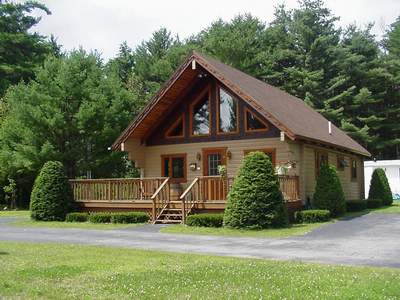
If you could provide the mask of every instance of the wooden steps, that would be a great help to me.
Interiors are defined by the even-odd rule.
[[[154,222],[154,224],[181,224],[182,222],[182,201],[169,201],[167,205],[162,211],[160,215],[158,217]]]

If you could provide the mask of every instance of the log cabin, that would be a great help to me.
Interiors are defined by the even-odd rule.
[[[309,106],[304,101],[204,54],[193,51],[135,119],[121,134],[112,146],[114,151],[125,151],[140,170],[140,179],[111,179],[71,180],[75,199],[86,210],[140,210],[149,212],[154,223],[183,223],[188,214],[199,212],[215,212],[224,210],[227,195],[244,156],[251,151],[261,151],[267,154],[275,167],[283,196],[289,211],[300,209],[309,202],[313,194],[320,166],[328,163],[336,166],[346,198],[351,199],[364,199],[364,187],[363,160],[371,154],[363,147]],[[226,170],[226,176],[220,176],[221,166]]]

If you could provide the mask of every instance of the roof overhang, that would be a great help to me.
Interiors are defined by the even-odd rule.
[[[238,97],[244,100],[254,109],[285,134],[290,140],[304,140],[321,144],[339,149],[367,157],[371,157],[371,155],[367,150],[363,151],[359,151],[334,144],[330,142],[297,135],[277,118],[273,113],[260,104],[257,100],[247,93],[239,86],[231,81],[203,58],[202,56],[193,51],[173,74],[170,78],[144,108],[130,125],[126,128],[112,145],[112,150],[119,150],[122,144],[129,138],[133,138],[142,140],[145,139],[155,126],[173,107],[180,95],[186,93],[191,86],[188,82],[193,82],[197,77],[199,66],[210,74],[234,93]]]
[[[192,63],[193,61],[200,66],[233,92],[240,98],[244,100],[254,109],[279,129],[284,132],[286,136],[293,140],[295,139],[294,133],[277,119],[273,114],[257,103],[257,100],[249,96],[238,87],[223,76],[214,68],[201,57],[197,55],[194,51],[174,73],[171,77],[138,115],[132,123],[126,128],[112,145],[112,150],[119,150],[121,143],[123,143],[129,138],[143,139],[146,135],[148,131],[154,128],[154,120],[158,120],[164,116],[166,112],[171,108],[178,95],[186,92],[186,88],[182,83],[193,79],[197,76],[197,71],[192,69]]]

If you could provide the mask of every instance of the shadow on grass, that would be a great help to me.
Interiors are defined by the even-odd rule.
[[[0,255],[9,255],[9,253],[8,252],[0,251]]]

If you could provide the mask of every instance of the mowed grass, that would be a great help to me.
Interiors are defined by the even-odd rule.
[[[8,242],[0,242],[0,298],[81,299],[240,299],[395,299],[400,297],[400,270],[394,269],[363,267],[333,266],[305,263],[274,261],[166,253],[125,249],[88,246],[48,244],[35,244]]]
[[[194,227],[183,225],[174,225],[166,227],[161,229],[160,232],[167,233],[189,234],[212,235],[238,236],[255,237],[268,237],[277,238],[293,236],[299,235],[303,235],[312,230],[321,226],[331,223],[332,222],[326,222],[322,223],[302,224],[292,224],[288,227],[284,228],[275,228],[259,230],[255,230],[235,229],[223,227],[219,228],[201,227]]]
[[[92,229],[107,230],[129,228],[136,227],[145,225],[144,223],[136,224],[113,224],[111,223],[107,224],[84,222],[73,222],[51,221],[35,221],[30,219],[30,211],[26,210],[22,210],[20,211],[0,211],[0,217],[16,217],[21,218],[6,224],[9,225],[19,227],[23,227],[62,228]]]
[[[372,209],[369,211],[376,213],[396,213],[396,214],[400,213],[400,200],[394,200],[392,205],[390,206],[385,206],[380,208]]]
[[[128,224],[124,224],[102,223],[78,222],[73,222],[51,221],[36,221],[29,219],[25,219],[23,220],[17,220],[14,222],[7,224],[14,226],[19,227],[54,228],[69,228],[88,229],[92,229],[107,230],[129,228],[136,227],[144,225],[148,223]]]
[[[30,211],[28,210],[0,210],[0,217],[29,217],[30,215]]]

